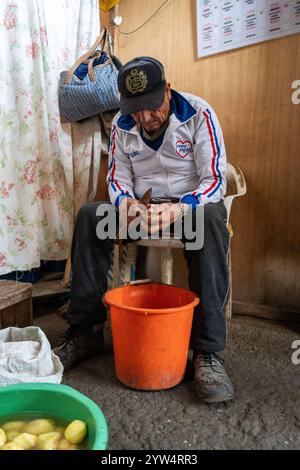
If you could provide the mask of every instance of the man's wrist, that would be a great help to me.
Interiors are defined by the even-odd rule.
[[[192,194],[186,194],[181,198],[180,202],[183,203],[187,204],[194,209],[199,205],[199,197],[196,196]]]
[[[181,216],[183,219],[185,215],[189,212],[190,208],[191,208],[189,204],[181,202],[178,202],[177,204],[181,212]]]
[[[122,194],[118,196],[115,202],[115,205],[118,210],[119,210],[122,203],[125,199],[133,199],[131,195],[129,194]]]

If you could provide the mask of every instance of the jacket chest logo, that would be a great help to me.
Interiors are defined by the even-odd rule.
[[[184,141],[178,140],[176,143],[176,151],[177,155],[183,159],[192,151],[192,143],[189,141],[188,140]]]

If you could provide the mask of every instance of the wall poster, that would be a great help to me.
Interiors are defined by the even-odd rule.
[[[297,33],[300,33],[300,0],[197,0],[197,27],[198,57],[203,57],[261,42],[267,40]]]

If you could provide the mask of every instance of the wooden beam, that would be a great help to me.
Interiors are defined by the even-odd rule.
[[[61,279],[59,280],[40,282],[38,282],[32,285],[32,298],[36,300],[39,299],[56,296],[56,295],[65,294],[70,292],[70,288],[68,287],[64,287]]]
[[[24,283],[7,280],[0,280],[0,328],[5,328],[11,326],[25,327],[26,326],[32,325],[32,283]]]
[[[240,301],[233,301],[233,315],[243,315],[271,320],[286,322],[291,322],[300,323],[300,311],[297,311],[285,309],[281,309],[263,304],[242,302]]]
[[[32,287],[32,283],[24,283],[15,281],[5,280],[0,280],[0,311],[6,308],[14,305],[24,301],[31,297]]]

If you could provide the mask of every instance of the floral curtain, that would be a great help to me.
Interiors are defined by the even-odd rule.
[[[40,260],[60,260],[68,257],[72,236],[75,215],[80,206],[95,195],[101,152],[101,125],[98,117],[77,124],[61,123],[58,106],[58,81],[60,72],[69,69],[78,57],[90,47],[99,33],[99,11],[98,0],[0,0],[0,42],[1,46],[0,63],[0,275],[17,270],[26,270],[40,266]]]

